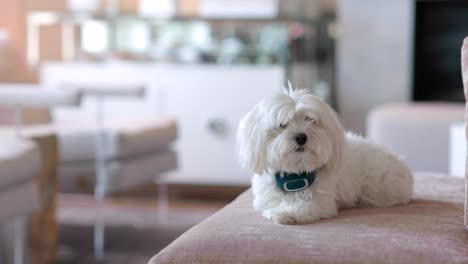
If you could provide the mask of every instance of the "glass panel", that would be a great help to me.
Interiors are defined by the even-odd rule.
[[[254,23],[248,23],[244,26],[240,24],[232,23],[214,22],[190,21],[188,22],[163,22],[155,24],[155,35],[151,52],[151,58],[155,60],[178,62],[216,63],[225,64],[272,64],[285,63],[287,59],[288,47],[288,25],[277,23],[270,24]]]
[[[130,18],[121,18],[116,21],[115,34],[115,47],[117,51],[121,52],[134,53],[138,54],[147,52],[151,45],[151,29],[148,23],[143,20]]]

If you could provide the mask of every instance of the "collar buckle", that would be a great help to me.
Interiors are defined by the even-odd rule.
[[[306,189],[312,185],[315,180],[315,171],[312,172],[294,173],[279,172],[275,174],[276,185],[280,189],[285,192],[295,192],[300,191]]]

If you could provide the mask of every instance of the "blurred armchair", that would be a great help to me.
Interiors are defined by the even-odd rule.
[[[105,119],[102,107],[106,99],[112,97],[121,97],[133,100],[144,96],[145,89],[142,85],[128,86],[102,86],[65,85],[59,89],[41,89],[37,86],[27,88],[37,90],[37,98],[45,98],[56,93],[66,93],[82,95],[95,101],[95,110],[90,113],[85,107],[74,109],[59,108],[58,110],[70,114],[64,118],[55,121],[51,109],[37,113],[27,112],[28,116],[33,118],[33,124],[25,126],[29,134],[44,131],[53,131],[57,136],[59,144],[60,162],[59,168],[60,182],[60,190],[66,192],[94,192],[97,203],[102,204],[105,196],[115,192],[124,191],[137,186],[153,182],[164,172],[176,168],[177,164],[176,155],[170,146],[177,136],[176,121],[169,117],[110,119]],[[104,250],[104,223],[99,215],[95,228],[95,239],[94,244],[96,257],[102,257]],[[22,97],[16,93],[26,88],[18,84],[13,90],[0,87],[0,96],[15,98]],[[167,191],[163,184],[160,193],[162,219],[166,219],[167,213]],[[15,119],[18,124],[21,116],[25,116],[26,112],[16,111]],[[8,106],[19,106],[16,102]]]
[[[90,191],[94,188],[95,201],[102,206],[105,196],[114,192],[123,191],[140,185],[154,182],[163,172],[176,168],[177,162],[175,152],[171,150],[170,145],[177,137],[176,124],[174,119],[167,117],[119,119],[106,120],[104,115],[103,106],[106,99],[116,97],[133,100],[144,97],[146,88],[142,85],[124,86],[120,85],[63,85],[62,89],[66,89],[78,91],[86,97],[90,97],[95,100],[94,118],[85,117],[75,114],[69,122],[60,122],[59,136],[61,155],[61,161],[60,172],[63,191]],[[95,226],[94,242],[95,256],[100,259],[104,253],[104,220],[99,216]],[[167,192],[164,184],[160,184],[159,198],[161,219],[167,220]]]
[[[3,250],[0,253],[0,263],[12,263],[19,264],[24,262],[26,229],[26,216],[30,213],[38,209],[38,194],[37,185],[34,179],[38,175],[40,168],[40,153],[37,147],[33,142],[28,140],[11,137],[0,139],[0,145],[2,149],[0,151],[0,223],[2,227],[2,238],[0,241]]]
[[[60,126],[59,132],[61,159],[60,173],[62,177],[61,190],[67,192],[91,192],[96,191],[95,187],[100,186],[102,192],[106,194],[125,190],[143,184],[154,181],[156,176],[165,171],[176,168],[176,156],[169,146],[177,138],[177,127],[174,119],[166,116],[157,116],[153,118],[141,118],[137,116],[129,118],[107,118],[103,110],[106,101],[117,97],[121,100],[137,100],[145,96],[146,87],[142,85],[111,86],[99,85],[64,85],[61,89],[79,91],[87,99],[94,99],[95,109],[91,111],[85,106],[70,112],[68,121],[62,119],[54,124]],[[107,170],[102,178],[95,177],[100,169],[99,162],[102,168]],[[55,109],[60,111],[65,109]],[[101,179],[102,183],[98,183]]]
[[[26,215],[38,209],[40,197],[38,186],[38,177],[44,164],[39,147],[32,141],[22,137],[21,130],[22,109],[26,107],[47,107],[60,104],[77,104],[80,96],[75,92],[42,92],[37,89],[6,85],[0,88],[0,107],[6,108],[1,114],[7,113],[8,109],[13,110],[14,120],[15,126],[5,131],[0,140],[0,222],[2,229],[2,238],[0,242],[3,249],[0,253],[0,260],[4,263],[24,263],[27,259],[29,250],[25,250],[27,233],[25,231],[28,224]]]

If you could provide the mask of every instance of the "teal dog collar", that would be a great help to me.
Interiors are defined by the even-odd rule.
[[[285,192],[295,192],[306,189],[312,185],[315,180],[315,171],[311,172],[295,173],[277,172],[275,175],[276,184],[278,188]]]

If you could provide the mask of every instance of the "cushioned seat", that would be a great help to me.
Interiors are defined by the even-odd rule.
[[[37,183],[32,180],[26,182],[12,186],[8,189],[4,190],[0,190],[0,223],[4,220],[9,220],[17,216],[25,215],[38,209],[38,198],[39,196]]]
[[[23,183],[31,180],[32,177],[36,175],[40,165],[40,154],[38,149],[34,143],[30,141],[13,138],[0,138],[1,145],[0,152],[0,190],[7,189],[8,187]]]
[[[103,126],[104,151],[109,171],[104,186],[106,192],[112,192],[124,190],[153,181],[160,173],[177,168],[176,154],[170,148],[170,144],[177,138],[177,125],[175,120],[169,117],[140,120],[136,119],[105,122]],[[53,131],[57,134],[59,141],[60,161],[59,174],[61,175],[60,190],[66,192],[93,192],[96,181],[95,172],[96,134],[96,125],[94,121],[82,122],[67,122],[39,125],[25,126],[23,130],[25,134],[43,133],[47,131]]]
[[[177,160],[176,153],[170,150],[164,149],[157,152],[133,159],[108,161],[109,174],[105,181],[105,192],[107,193],[125,190],[137,186],[156,180],[161,173],[177,168]],[[93,192],[96,181],[94,163],[86,162],[75,162],[60,166],[60,173],[62,177],[61,182],[61,191],[68,192]]]
[[[108,174],[104,182],[104,188],[106,193],[124,190],[153,181],[160,173],[177,168],[177,162],[175,153],[169,149],[170,144],[177,138],[177,129],[175,120],[171,118],[157,118],[159,119],[131,120],[123,120],[106,122],[103,126],[104,152],[107,162]],[[62,123],[54,125],[57,129],[60,144],[61,160],[59,171],[62,178],[61,183],[61,191],[68,192],[93,192],[96,181],[95,165],[96,127],[95,122],[81,122],[76,124]]]
[[[167,148],[170,143],[176,139],[177,135],[177,129],[175,120],[171,118],[157,118],[159,119],[131,120],[122,120],[104,123],[105,154],[107,159],[121,159],[130,158],[150,153],[156,150]],[[60,142],[61,162],[95,162],[96,122],[90,122],[68,123],[60,123],[60,125],[55,125],[58,129],[58,135]]]
[[[363,208],[344,210],[336,217],[319,221],[306,225],[278,225],[266,219],[252,208],[252,194],[250,190],[244,193],[229,205],[188,231],[150,260],[150,264],[175,263],[468,263],[468,233],[464,231],[463,218],[464,184],[462,179],[448,177],[443,175],[425,174],[416,174],[415,179],[415,189],[414,198],[409,205],[387,208]]]
[[[2,147],[0,151],[0,221],[24,214],[32,211],[37,208],[37,198],[38,194],[37,185],[34,181],[34,177],[37,176],[41,165],[40,152],[36,145],[32,142],[27,140],[12,138],[3,138],[0,140]]]

